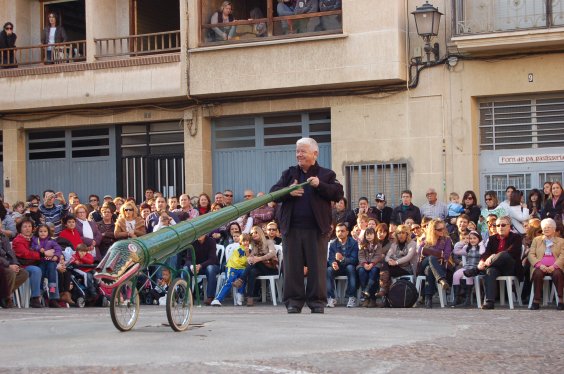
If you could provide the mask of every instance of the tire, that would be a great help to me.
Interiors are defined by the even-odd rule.
[[[168,322],[173,330],[179,332],[186,330],[191,322],[193,301],[191,291],[188,287],[186,280],[177,277],[169,286],[166,298],[166,309]]]
[[[113,290],[110,302],[110,311],[112,322],[117,329],[123,332],[131,330],[136,323],[139,315],[140,305],[139,307],[140,300],[138,291],[133,282],[129,280],[123,283]]]

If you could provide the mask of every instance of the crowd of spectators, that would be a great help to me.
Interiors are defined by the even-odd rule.
[[[562,293],[564,285],[564,244],[562,223],[564,200],[561,182],[546,182],[542,190],[533,189],[527,196],[512,186],[507,187],[505,199],[500,202],[495,191],[484,193],[484,206],[480,205],[474,191],[465,191],[460,202],[458,193],[450,193],[448,204],[438,200],[436,189],[429,188],[426,194],[427,202],[419,207],[413,204],[411,190],[402,191],[400,206],[388,208],[385,194],[377,193],[374,207],[365,196],[360,198],[356,209],[351,210],[345,198],[335,203],[333,210],[333,240],[329,243],[327,261],[327,307],[334,307],[337,303],[334,279],[343,274],[348,280],[345,294],[347,307],[363,306],[368,307],[385,306],[385,298],[395,277],[423,274],[427,278],[420,295],[426,307],[431,309],[437,285],[446,290],[453,288],[455,298],[452,307],[469,306],[474,276],[482,274],[485,282],[485,309],[493,309],[497,292],[496,276],[515,275],[523,283],[522,298],[534,293],[532,309],[540,309],[544,276],[550,276],[556,286],[559,311],[564,308]],[[69,193],[67,202],[63,193],[46,189],[42,196],[30,195],[26,202],[18,201],[11,205],[0,199],[0,300],[3,307],[14,307],[12,293],[24,282],[29,281],[31,292],[30,306],[38,308],[46,306],[56,308],[74,304],[69,272],[75,266],[87,274],[93,272],[88,265],[100,261],[115,241],[142,236],[233,204],[233,190],[215,193],[213,200],[204,192],[192,200],[188,194],[166,198],[154,189],[146,188],[144,201],[139,204],[132,198],[90,195],[84,204],[75,193]],[[206,305],[220,305],[227,292],[224,288],[216,295],[217,276],[227,261],[235,270],[227,278],[238,290],[236,304],[252,306],[259,291],[258,276],[278,273],[274,244],[281,244],[281,235],[277,221],[277,205],[272,201],[194,241],[195,259],[186,251],[170,258],[166,262],[173,269],[185,269],[199,275],[206,275],[208,282],[204,297]],[[216,244],[227,246],[235,244],[238,248],[233,258],[225,258],[222,263],[216,252]],[[255,197],[254,191],[246,189],[242,198],[247,200]],[[96,299],[97,293],[89,287],[85,292],[89,298]],[[88,274],[86,284],[96,283]],[[307,277],[307,263],[303,275]]]

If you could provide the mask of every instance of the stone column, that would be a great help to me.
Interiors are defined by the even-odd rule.
[[[191,197],[200,193],[205,192],[211,195],[212,191],[212,160],[211,137],[211,119],[203,115],[202,108],[192,110],[190,109],[185,111],[184,120],[185,137],[184,135],[185,159],[186,191]]]
[[[5,201],[12,203],[18,200],[25,201],[27,192],[26,189],[26,153],[25,132],[22,126],[13,121],[0,120],[0,125],[3,131],[3,178],[2,182],[4,189],[4,197]]]

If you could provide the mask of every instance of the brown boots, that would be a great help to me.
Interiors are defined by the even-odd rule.
[[[378,297],[382,297],[387,295],[390,285],[390,280],[389,271],[385,270],[384,270],[380,272],[380,282],[379,280],[380,288],[377,294],[375,295]]]
[[[247,301],[246,305],[249,307],[255,306],[254,305],[254,301],[253,297],[247,297]]]
[[[61,292],[60,295],[60,300],[71,305],[75,305],[75,303],[72,299],[70,292],[66,291],[68,292]]]

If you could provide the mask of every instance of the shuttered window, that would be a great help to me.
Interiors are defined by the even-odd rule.
[[[479,126],[480,150],[492,150],[561,147],[564,142],[564,97],[558,98],[536,98],[530,99],[484,102],[480,104],[480,122]]]
[[[385,193],[388,206],[394,206],[399,203],[401,195],[401,191],[408,188],[408,168],[407,163],[367,163],[363,164],[346,165],[345,173],[347,188],[347,196],[350,208],[355,208],[360,197],[367,197],[372,204],[377,193]]]

